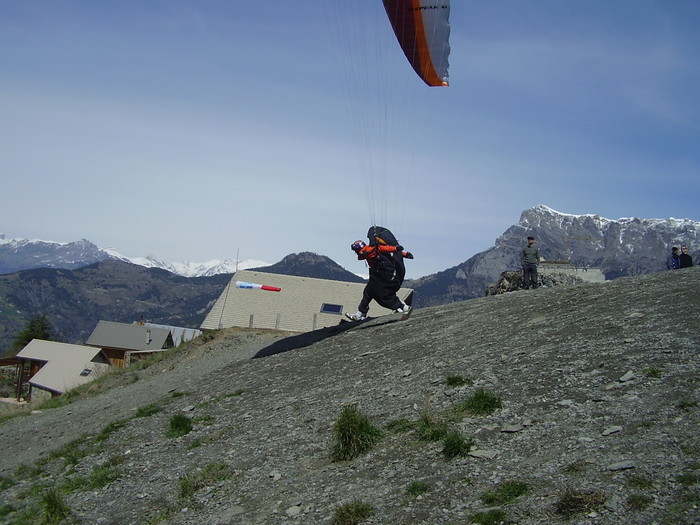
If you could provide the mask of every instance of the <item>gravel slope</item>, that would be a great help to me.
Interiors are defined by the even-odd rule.
[[[364,523],[469,523],[475,513],[502,510],[508,522],[527,524],[700,523],[700,459],[698,374],[700,362],[700,268],[592,284],[512,293],[415,311],[406,323],[387,318],[300,335],[244,330],[222,331],[213,341],[199,343],[147,369],[120,375],[109,389],[64,407],[2,422],[0,438],[6,449],[0,460],[2,499],[18,510],[5,516],[7,523],[15,523],[24,506],[38,504],[38,498],[21,498],[31,488],[64,487],[64,499],[72,514],[64,523],[141,524],[197,524],[330,523],[339,505],[359,499],[372,507],[373,515]],[[444,418],[479,388],[499,395],[503,406],[490,415],[450,418],[449,426],[475,442],[470,455],[446,460],[441,442],[421,441],[415,431],[391,433],[385,425],[402,417],[415,423],[422,413]],[[349,461],[332,462],[333,426],[344,405],[356,405],[385,435],[371,452]],[[72,466],[62,456],[42,462],[39,474],[21,468],[79,438],[85,452]],[[482,496],[508,480],[526,484],[527,492],[508,504],[484,503]],[[65,490],[65,482],[87,476],[101,466],[113,466],[114,478],[102,487]],[[179,413],[193,419],[195,428],[183,437],[167,437],[170,418]],[[586,501],[591,504],[569,517],[558,511],[567,496],[572,504]],[[408,485],[423,481],[428,490],[420,496],[407,494]],[[472,383],[457,387],[446,385],[447,375],[468,378]],[[153,404],[160,410],[146,417],[134,417],[138,408]],[[99,442],[94,438],[113,421],[122,424]],[[183,480],[193,482],[185,494]]]

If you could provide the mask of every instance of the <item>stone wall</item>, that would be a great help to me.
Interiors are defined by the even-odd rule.
[[[577,267],[569,263],[560,263],[543,261],[538,268],[538,274],[544,275],[548,275],[552,274],[561,276],[568,275],[575,277],[582,282],[602,282],[606,280],[602,271],[598,268]]]
[[[602,282],[606,280],[600,269],[594,269],[578,268],[572,265],[563,263],[551,263],[542,262],[538,268],[538,280],[539,286],[549,287],[560,286],[569,286],[579,284],[586,282]],[[497,283],[488,285],[485,296],[495,295],[507,292],[522,290],[522,271],[506,271],[502,272]]]

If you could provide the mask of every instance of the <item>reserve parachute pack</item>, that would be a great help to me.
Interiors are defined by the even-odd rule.
[[[368,237],[370,246],[383,245],[399,246],[399,243],[393,233],[389,229],[379,226],[371,226],[368,231],[367,236]]]
[[[383,253],[379,252],[377,258],[378,264],[382,270],[388,270],[392,269],[395,273],[393,277],[402,283],[405,276],[405,265],[403,260],[403,256],[401,252],[387,253]],[[394,246],[400,246],[400,244],[392,232],[387,228],[380,226],[371,226],[368,231],[367,235],[369,242],[369,246],[387,245]]]

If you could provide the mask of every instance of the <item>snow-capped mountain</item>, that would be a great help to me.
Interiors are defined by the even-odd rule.
[[[672,246],[688,245],[691,253],[695,256],[700,248],[700,222],[688,219],[666,218],[623,218],[612,220],[594,214],[576,215],[562,213],[542,204],[522,212],[519,224],[511,227],[496,240],[496,247],[506,245],[520,248],[525,236],[531,234],[538,238],[538,245],[544,259],[566,261],[579,267],[600,267],[609,279],[623,276],[640,274],[665,269],[665,261]]]
[[[228,273],[231,274],[238,270],[267,266],[270,264],[263,261],[251,259],[237,261],[233,259],[224,259],[226,260],[215,259],[200,263],[187,261],[183,262],[171,262],[155,256],[150,255],[142,258],[132,258],[128,260],[134,264],[146,267],[154,267],[164,269],[173,273],[187,277],[196,277],[209,276]]]
[[[502,271],[520,269],[519,256],[529,234],[536,238],[541,257],[547,261],[582,268],[599,268],[608,279],[666,270],[666,260],[672,246],[687,244],[696,266],[700,252],[700,222],[688,219],[658,219],[624,218],[612,220],[594,214],[576,215],[559,212],[547,206],[537,205],[522,212],[519,222],[509,228],[495,240],[494,246],[471,257],[463,263],[433,275],[412,281],[409,285],[416,290],[417,306],[428,306],[483,296],[486,286],[497,281]]]
[[[539,205],[523,211],[519,222],[508,229],[496,239],[493,247],[470,258],[456,267],[414,281],[413,285],[420,287],[430,284],[430,290],[421,290],[422,296],[440,296],[436,301],[459,300],[481,296],[488,284],[496,282],[502,271],[519,267],[518,258],[526,236],[531,234],[535,236],[542,256],[549,261],[567,262],[578,267],[593,267],[601,269],[608,279],[663,270],[670,247],[687,243],[696,265],[700,249],[700,222],[688,219],[667,218],[663,219],[624,218],[613,220],[592,214],[576,215],[559,212],[547,206]],[[160,268],[185,277],[195,277],[234,273],[238,269],[258,268],[272,265],[260,260],[216,259],[204,262],[171,262],[155,256],[129,258],[112,249],[99,247],[85,239],[69,243],[19,239],[6,240],[4,235],[0,233],[0,274],[14,273],[21,270],[37,268],[75,269],[107,259],[115,259],[151,268]],[[435,288],[445,287],[444,298],[442,290],[436,292]]]
[[[51,268],[74,269],[101,261],[110,257],[108,253],[92,243],[84,239],[69,243],[61,243],[41,240],[11,239],[7,240],[4,234],[0,234],[0,273],[6,274],[26,269],[41,268]]]
[[[85,239],[79,241],[64,243],[40,240],[14,239],[6,239],[5,234],[0,234],[0,274],[7,274],[23,270],[39,268],[75,269],[108,259],[114,259],[150,268],[160,268],[185,277],[200,277],[234,272],[238,269],[256,268],[270,265],[263,261],[252,259],[238,261],[231,259],[222,260],[216,259],[205,262],[173,262],[151,255],[146,257],[130,258],[111,248],[102,248]]]

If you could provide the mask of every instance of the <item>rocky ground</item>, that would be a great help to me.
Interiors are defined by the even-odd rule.
[[[344,504],[362,502],[371,512],[367,524],[565,523],[580,524],[700,524],[700,395],[697,388],[700,366],[700,267],[601,283],[515,292],[418,310],[404,323],[385,318],[298,335],[261,331],[229,330],[190,346],[145,369],[120,373],[92,394],[61,407],[9,419],[0,424],[0,518],[6,523],[40,523],[52,508],[65,523],[118,525],[163,523],[181,525],[360,523],[343,517]],[[384,434],[372,450],[352,460],[332,461],[334,426],[344,406],[353,405]],[[420,439],[416,424],[420,419],[443,422],[474,443],[468,455],[446,458],[444,442]],[[486,416],[454,411],[479,389],[498,397],[502,406]],[[176,438],[169,434],[174,416],[184,416],[194,423],[191,432]],[[522,489],[519,496],[503,501],[486,497],[508,487]],[[404,432],[389,430],[403,422]]]

